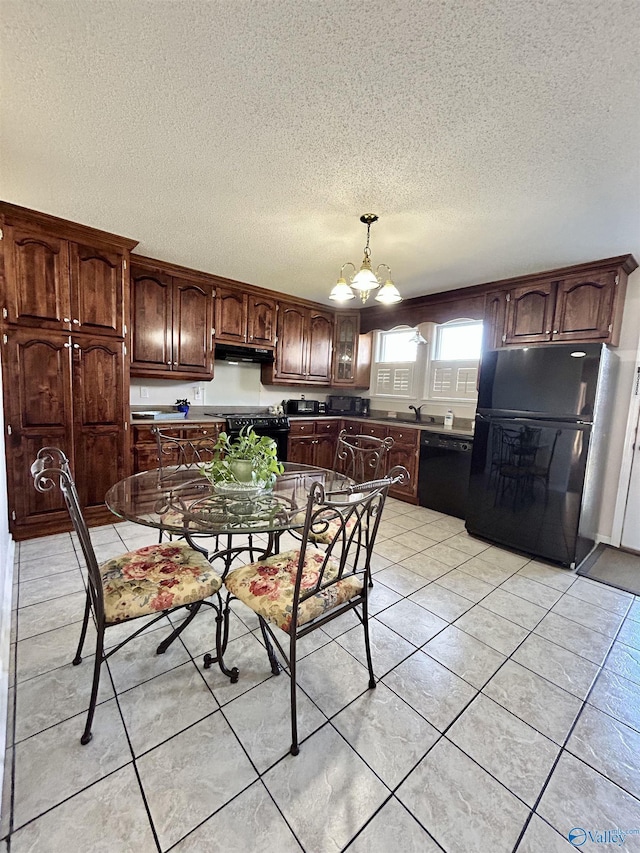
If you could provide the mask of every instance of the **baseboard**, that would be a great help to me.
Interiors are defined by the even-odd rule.
[[[612,545],[612,536],[607,536],[596,534],[596,543],[608,545]],[[617,548],[617,545],[613,546]]]
[[[11,643],[11,615],[13,584],[15,543],[11,537],[7,537],[7,543],[6,552],[0,565],[0,792],[2,791],[5,759],[7,726],[9,707],[8,699],[10,651]]]

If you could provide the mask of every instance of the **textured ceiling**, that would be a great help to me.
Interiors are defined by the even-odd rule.
[[[324,302],[344,260],[360,261],[366,232],[358,216],[371,210],[381,217],[372,228],[372,260],[389,264],[405,297],[633,251],[640,258],[640,2],[633,0],[149,0],[2,0],[0,198],[137,239],[141,253]]]

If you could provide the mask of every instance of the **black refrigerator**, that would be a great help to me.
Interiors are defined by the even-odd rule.
[[[466,520],[467,532],[501,545],[574,569],[594,547],[606,460],[609,423],[615,385],[617,357],[603,344],[555,345],[491,350],[482,357]]]

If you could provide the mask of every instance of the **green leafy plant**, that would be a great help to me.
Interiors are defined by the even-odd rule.
[[[251,426],[242,429],[237,439],[231,439],[227,433],[221,431],[214,447],[214,456],[212,460],[201,464],[201,473],[213,483],[228,482],[251,482],[265,486],[272,485],[278,474],[284,473],[284,466],[277,458],[277,443],[267,436],[258,436]],[[237,462],[250,462],[250,477],[239,474]]]
[[[190,406],[190,402],[186,399],[177,399],[175,404],[173,405],[178,406]]]

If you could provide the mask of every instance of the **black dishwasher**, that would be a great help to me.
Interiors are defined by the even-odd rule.
[[[418,495],[420,505],[443,513],[461,518],[465,518],[473,441],[471,438],[462,438],[449,435],[423,431],[421,435],[419,465]]]

